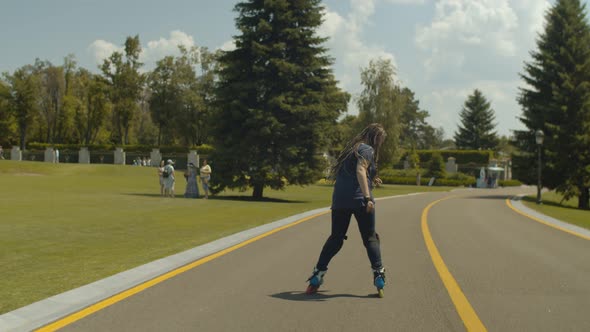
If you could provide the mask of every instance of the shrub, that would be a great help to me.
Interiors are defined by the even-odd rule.
[[[434,185],[437,186],[453,186],[455,187],[460,186],[464,186],[466,187],[471,186],[475,186],[477,181],[473,178],[463,180],[455,179],[447,179],[441,178],[443,179],[436,179]]]
[[[429,177],[434,177],[438,179],[443,178],[445,178],[446,174],[445,165],[441,154],[437,152],[432,155],[432,159],[429,164],[428,170],[426,174]]]
[[[390,177],[416,177],[417,172],[419,172],[421,176],[425,175],[427,170],[423,169],[417,169],[419,170],[411,169],[400,170],[396,169],[382,169],[384,170],[379,170],[379,175],[381,178],[385,176]]]
[[[518,180],[501,180],[497,183],[502,187],[512,187],[521,186],[522,184],[522,182]]]
[[[408,177],[388,176],[380,176],[380,177],[384,184],[391,184],[410,185],[416,185],[416,177]],[[430,179],[422,177],[420,181],[421,185],[427,185]]]
[[[465,165],[469,164],[476,165],[487,165],[489,161],[494,156],[493,151],[489,150],[479,151],[481,150],[439,150],[441,151],[433,150],[417,150],[418,160],[424,165],[432,160],[433,155],[436,153],[440,153],[445,163],[449,157],[453,157],[456,159],[456,163],[460,165]],[[412,153],[409,151],[402,156],[401,160],[402,164],[406,157]]]

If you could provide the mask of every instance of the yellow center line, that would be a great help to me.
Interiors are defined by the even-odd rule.
[[[189,270],[220,257],[245,246],[266,237],[309,220],[331,212],[328,210],[296,221],[292,223],[275,229],[233,246],[174,270],[108,298],[79,311],[62,318],[50,324],[36,330],[36,332],[44,332],[55,331],[103,309],[132,296],[144,290],[163,282]]]
[[[459,315],[468,331],[487,331],[487,330],[472,307],[456,281],[448,269],[433,240],[428,225],[428,214],[431,208],[438,203],[455,197],[457,196],[450,196],[430,203],[423,211],[421,221],[421,226],[425,243],[429,252],[434,265],[454,304]]]
[[[540,223],[553,228],[570,234],[581,238],[586,240],[590,240],[590,237],[562,227],[548,222],[540,219],[521,211],[517,209],[511,204],[510,199],[506,199],[506,203],[512,210],[521,215]]]

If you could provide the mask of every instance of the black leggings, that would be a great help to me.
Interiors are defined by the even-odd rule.
[[[371,213],[366,213],[366,207],[360,207],[356,209],[332,209],[332,227],[331,234],[324,245],[322,250],[316,267],[320,270],[325,271],[331,259],[338,253],[342,246],[345,239],[352,215],[354,214],[366,250],[373,269],[378,269],[382,268],[379,236],[375,231],[375,212]]]

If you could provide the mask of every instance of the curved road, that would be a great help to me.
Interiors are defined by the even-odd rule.
[[[590,241],[541,224],[519,214],[508,207],[506,199],[522,192],[523,188],[490,190],[461,190],[450,193],[433,193],[387,199],[377,202],[377,228],[382,240],[382,253],[388,280],[383,300],[376,297],[367,256],[353,220],[344,248],[333,260],[319,295],[305,295],[306,282],[330,229],[328,213],[235,250],[95,312],[64,327],[62,331],[462,331],[466,330],[517,331],[590,331]]]

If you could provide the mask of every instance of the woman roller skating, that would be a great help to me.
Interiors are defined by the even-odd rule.
[[[331,170],[331,175],[335,180],[331,209],[331,234],[324,245],[317,263],[312,274],[308,280],[309,284],[306,293],[311,294],[316,292],[322,283],[330,261],[340,250],[345,239],[352,215],[355,216],[371,265],[373,273],[373,281],[378,290],[379,296],[383,298],[383,290],[385,283],[385,277],[381,259],[379,235],[375,232],[375,203],[372,193],[373,182],[378,185],[382,183],[377,174],[377,166],[379,150],[385,139],[386,134],[381,124],[370,124],[358,135],[349,142],[339,156],[336,163]]]

